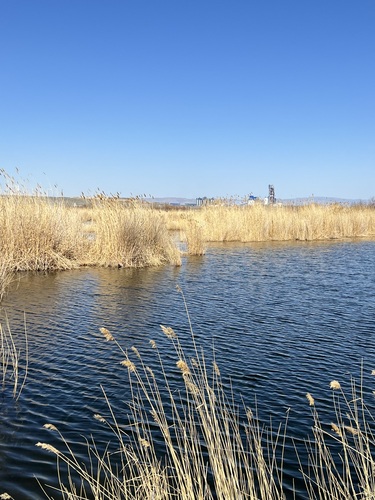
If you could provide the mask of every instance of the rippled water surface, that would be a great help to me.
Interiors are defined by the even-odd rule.
[[[312,424],[305,393],[312,392],[323,411],[330,411],[329,381],[337,379],[349,385],[351,375],[358,377],[363,362],[365,392],[371,393],[375,386],[375,381],[369,374],[375,367],[374,327],[375,309],[375,242],[349,242],[248,244],[211,246],[204,257],[187,258],[180,268],[168,267],[138,270],[116,269],[85,269],[46,275],[23,276],[17,288],[4,299],[2,316],[7,315],[12,331],[21,337],[26,317],[29,346],[29,374],[23,391],[17,403],[12,399],[10,388],[6,386],[0,396],[0,493],[7,491],[16,500],[45,498],[36,478],[43,484],[57,485],[54,456],[34,446],[37,441],[53,443],[54,436],[42,426],[47,422],[56,425],[80,455],[84,436],[106,441],[102,426],[92,416],[106,410],[102,385],[116,412],[122,412],[129,398],[126,372],[118,363],[122,358],[112,344],[104,341],[98,329],[104,325],[114,334],[124,349],[136,346],[147,359],[150,354],[149,339],[156,340],[165,357],[166,366],[175,364],[168,339],[161,332],[159,324],[172,326],[183,341],[189,342],[188,323],[181,295],[175,290],[178,284],[184,291],[197,340],[210,354],[214,344],[216,358],[223,376],[231,378],[235,396],[252,406],[256,396],[259,413],[267,420],[269,415],[278,420],[289,414],[289,434],[304,438]],[[286,460],[286,481],[297,475],[298,466],[291,453]]]

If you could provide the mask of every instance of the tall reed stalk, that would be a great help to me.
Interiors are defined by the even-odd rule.
[[[124,356],[121,365],[128,371],[131,399],[121,418],[129,414],[126,426],[120,425],[106,396],[109,412],[107,416],[98,415],[94,417],[110,428],[117,443],[115,454],[100,452],[94,442],[88,443],[88,467],[75,457],[74,452],[61,434],[62,450],[45,443],[36,444],[55,455],[59,465],[67,465],[68,473],[64,476],[61,468],[59,473],[60,489],[66,497],[75,500],[79,498],[112,499],[124,498],[131,499],[208,499],[237,500],[241,498],[258,499],[283,499],[282,483],[284,426],[273,429],[260,426],[255,413],[248,409],[242,418],[231,394],[226,394],[219,369],[215,361],[209,364],[202,350],[196,345],[193,332],[191,337],[192,349],[191,357],[186,354],[177,334],[172,328],[161,325],[161,329],[170,342],[175,354],[176,368],[180,374],[179,390],[170,383],[170,375],[164,367],[163,356],[154,340],[149,341],[154,350],[158,368],[157,373],[143,361],[142,356],[135,347],[127,353],[106,328],[100,329],[107,341],[112,341]],[[72,489],[72,477],[78,476],[82,480]],[[156,448],[161,436],[163,444],[163,455]],[[44,426],[50,430],[59,432],[53,424],[49,423]]]
[[[309,459],[308,466],[300,464],[309,498],[314,499],[356,499],[369,500],[375,498],[375,420],[373,414],[366,405],[362,377],[359,383],[352,377],[351,382],[351,388],[348,394],[343,390],[339,381],[333,380],[330,385],[332,392],[332,398],[335,420],[328,426],[320,421],[313,397],[308,393],[308,398],[312,409],[313,423],[313,435],[306,443]],[[375,376],[375,370],[371,373]]]
[[[4,391],[10,385],[12,388],[12,396],[18,401],[27,378],[28,366],[28,343],[26,325],[22,335],[22,339],[20,339],[20,335],[16,336],[12,333],[8,319],[5,317],[5,324],[0,323],[0,359],[2,370],[2,387]],[[23,366],[21,363],[23,360]]]
[[[118,349],[123,358],[120,364],[127,370],[131,397],[122,415],[116,415],[104,390],[103,394],[108,406],[108,414],[92,416],[111,430],[116,445],[114,451],[98,446],[93,438],[87,441],[87,463],[76,457],[69,443],[52,423],[45,424],[45,428],[58,434],[61,443],[59,448],[40,441],[37,446],[56,455],[59,487],[62,497],[71,500],[94,498],[98,500],[137,499],[166,499],[279,500],[287,498],[283,483],[284,455],[287,433],[287,421],[275,428],[271,423],[268,427],[261,423],[257,414],[248,407],[240,408],[226,382],[221,375],[212,352],[209,359],[196,343],[188,315],[191,332],[190,346],[187,350],[182,344],[177,333],[171,327],[161,325],[161,330],[168,339],[175,355],[176,371],[172,379],[163,362],[163,353],[154,340],[149,341],[158,363],[152,368],[145,363],[140,352],[133,346],[129,352],[124,350],[113,335],[104,327],[100,329],[103,337]],[[374,414],[366,407],[362,380],[357,384],[353,378],[351,393],[347,396],[336,379],[331,382],[335,420],[328,431],[326,423],[320,421],[315,401],[310,392],[306,395],[312,411],[312,434],[305,437],[309,463],[302,462],[296,449],[296,462],[295,479],[304,480],[305,490],[300,494],[312,500],[373,500],[375,496]],[[179,389],[175,383],[176,372],[180,378]]]

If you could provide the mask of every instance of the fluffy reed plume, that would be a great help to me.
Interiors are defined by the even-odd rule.
[[[373,238],[375,234],[375,211],[372,205],[359,205],[349,206],[336,204],[326,205],[311,204],[303,206],[266,206],[259,204],[241,206],[224,203],[206,206],[186,211],[168,211],[164,213],[169,228],[178,229],[187,234],[190,230],[194,232],[194,228],[199,228],[199,238],[201,242],[214,241],[277,241],[300,240],[305,241],[363,237]]]
[[[340,384],[337,380],[334,380],[330,382],[330,388],[334,390],[339,390],[341,389],[341,385]]]
[[[112,334],[111,334],[107,328],[103,327],[102,327],[98,329],[100,330],[100,331],[106,339],[108,341],[115,341],[115,339]]]
[[[177,338],[177,336],[175,332],[171,327],[167,327],[163,325],[160,325],[161,328],[164,334],[169,338],[173,338],[173,339]]]
[[[312,406],[316,405],[315,404],[315,403],[314,399],[310,393],[308,393],[307,392],[306,397],[309,402],[309,405]]]

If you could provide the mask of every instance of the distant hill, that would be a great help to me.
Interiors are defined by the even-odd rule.
[[[277,202],[285,204],[301,205],[313,203],[322,204],[330,204],[334,203],[347,204],[367,203],[371,200],[350,199],[331,197],[313,197],[301,197],[290,199],[283,199],[277,198]],[[178,205],[196,205],[196,198],[169,197],[160,198],[147,198],[146,201],[151,202],[163,204]]]
[[[368,200],[354,199],[350,199],[330,197],[312,197],[305,197],[289,199],[277,199],[282,203],[299,205],[315,203],[320,204],[331,204],[335,203],[344,204],[350,204],[367,203],[370,201]]]

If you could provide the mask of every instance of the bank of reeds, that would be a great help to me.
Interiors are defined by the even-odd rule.
[[[322,205],[314,203],[302,206],[283,205],[265,205],[258,203],[252,205],[239,206],[226,204],[206,206],[185,211],[169,211],[165,214],[168,225],[171,229],[185,231],[193,221],[199,225],[202,241],[222,242],[293,241],[299,240],[306,241],[366,237],[373,238],[375,234],[375,208],[371,205],[356,205],[350,206],[338,204]]]
[[[92,201],[90,230],[92,235],[89,247],[85,257],[87,264],[96,265],[127,267],[136,267],[157,266],[162,264],[171,263],[179,266],[181,262],[180,252],[173,243],[170,234],[167,229],[164,218],[159,211],[139,200],[131,200],[126,203],[119,199],[112,197],[98,197]]]
[[[131,397],[122,415],[115,415],[104,390],[104,396],[108,405],[108,414],[92,416],[111,430],[116,445],[111,453],[108,448],[99,449],[94,440],[87,440],[87,463],[77,456],[53,423],[46,423],[45,428],[58,433],[61,447],[38,442],[37,446],[55,455],[57,460],[59,488],[65,498],[72,500],[94,498],[98,500],[123,498],[138,500],[145,498],[162,499],[282,500],[294,494],[286,491],[283,479],[284,459],[287,431],[287,420],[278,426],[264,425],[249,407],[240,408],[235,402],[228,381],[223,380],[212,353],[207,357],[202,349],[196,345],[193,331],[188,355],[173,328],[161,325],[162,332],[168,337],[175,354],[176,369],[180,375],[179,390],[171,380],[171,374],[164,368],[163,355],[154,339],[150,341],[157,361],[157,370],[145,364],[139,351],[134,347],[127,353],[105,327],[100,329],[105,339],[113,343],[123,356],[121,364],[127,371]],[[298,493],[311,500],[373,499],[375,495],[374,418],[366,406],[362,383],[357,384],[353,378],[351,393],[347,395],[336,380],[332,381],[334,422],[330,425],[321,422],[313,395],[307,393],[306,412],[310,403],[312,434],[306,437],[307,463],[301,461],[296,450],[295,480],[304,481],[305,490]]]
[[[77,212],[67,209],[61,201],[52,203],[48,198],[40,196],[16,195],[2,195],[0,199],[0,239],[1,259],[3,264],[8,270],[14,271],[56,270],[71,269],[78,266],[83,243],[82,234],[82,229]]]
[[[0,274],[0,292],[4,291],[11,277],[11,272],[45,270],[65,270],[87,265],[137,267],[158,265],[166,263],[180,264],[180,252],[172,242],[163,217],[160,212],[136,200],[126,204],[115,198],[102,197],[91,200],[89,210],[65,206],[63,200],[53,200],[43,196],[32,196],[20,194],[0,195],[0,239],[1,261]]]

